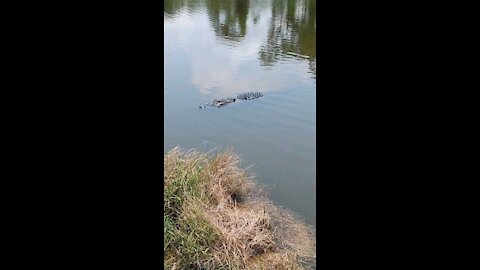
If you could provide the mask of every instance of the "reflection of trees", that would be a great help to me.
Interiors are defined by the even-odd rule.
[[[250,16],[252,19],[253,24],[257,24],[260,20],[262,14],[264,14],[266,10],[270,7],[270,2],[265,0],[250,0]]]
[[[272,12],[272,16],[267,34],[267,41],[260,47],[259,56],[261,64],[267,66],[272,66],[283,58],[290,58],[303,59],[309,61],[309,71],[316,77],[316,0],[271,0],[270,2],[263,0],[164,0],[164,13],[169,16],[173,16],[184,8],[190,12],[202,9],[206,7],[211,25],[216,35],[226,40],[237,42],[241,41],[245,36],[247,32],[247,20],[250,15],[254,24],[258,22],[265,9],[270,3]]]
[[[249,9],[249,0],[225,0],[221,1],[217,0],[207,0],[207,9],[211,24],[217,36],[234,41],[239,41],[246,35],[247,29],[247,20]]]
[[[184,8],[186,8],[190,11],[192,11],[196,10],[203,5],[204,5],[204,1],[200,0],[164,0],[164,13],[171,16],[176,14],[178,12]]]
[[[184,5],[183,1],[173,0],[164,0],[164,13],[169,14],[167,15],[172,15],[174,14],[184,7]]]
[[[272,16],[266,44],[262,45],[259,53],[261,64],[267,66],[273,66],[280,58],[291,57],[302,59],[308,59],[310,70],[316,78],[316,0],[275,0],[270,3],[272,3]]]

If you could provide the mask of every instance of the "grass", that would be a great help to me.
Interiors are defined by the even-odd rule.
[[[176,148],[164,156],[164,269],[307,269],[315,264],[315,239],[313,230],[299,220],[289,212],[273,205],[260,191],[253,181],[253,176],[240,168],[238,156],[229,150],[211,157],[194,151],[182,152]]]

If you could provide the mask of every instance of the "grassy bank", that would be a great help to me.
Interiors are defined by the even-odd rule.
[[[252,177],[238,166],[238,157],[230,152],[224,152],[211,157],[195,152],[183,152],[175,149],[164,156],[164,263],[165,269],[308,269],[315,261],[315,241],[313,232],[287,211],[274,206],[258,192],[258,188],[252,181]]]

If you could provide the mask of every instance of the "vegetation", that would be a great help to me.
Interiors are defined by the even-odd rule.
[[[236,155],[228,151],[210,157],[193,151],[185,152],[175,149],[164,156],[164,269],[307,269],[315,263],[315,239],[313,231],[287,211],[274,206],[260,193],[245,170],[240,169],[238,165],[239,160]]]

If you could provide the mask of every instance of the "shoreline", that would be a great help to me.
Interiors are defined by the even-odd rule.
[[[316,243],[314,230],[285,209],[275,206],[263,193],[253,180],[253,176],[239,166],[239,156],[228,151],[209,156],[196,151],[183,152],[176,148],[164,155],[164,269],[311,269],[316,263],[315,247]]]

